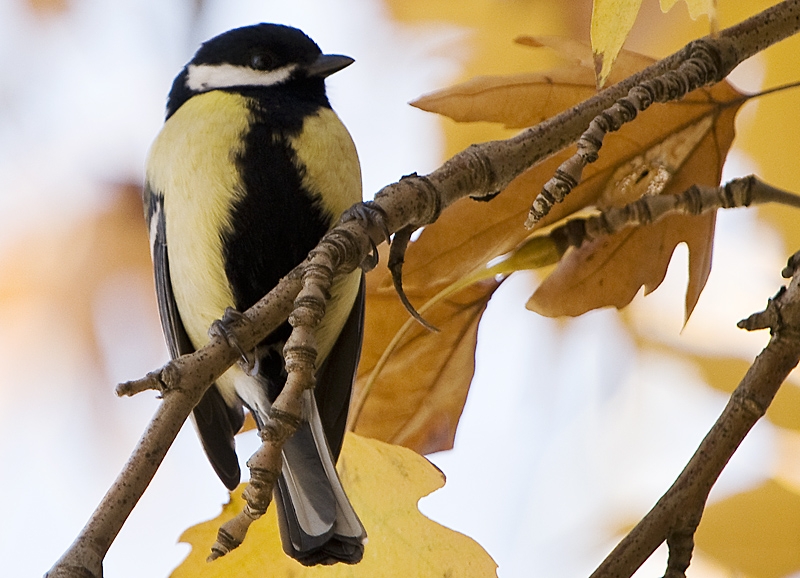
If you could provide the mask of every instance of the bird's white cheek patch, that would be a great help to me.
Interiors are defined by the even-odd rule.
[[[262,71],[243,66],[237,66],[228,64],[202,65],[189,65],[186,85],[191,91],[199,92],[238,86],[271,86],[280,84],[288,80],[297,67],[297,64],[291,64],[271,71]]]

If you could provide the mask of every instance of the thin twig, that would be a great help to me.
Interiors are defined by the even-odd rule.
[[[668,574],[671,578],[682,577],[691,555],[689,540],[700,520],[709,492],[732,455],[758,419],[763,416],[781,385],[800,360],[800,275],[795,275],[788,288],[779,292],[761,315],[761,320],[767,320],[772,336],[768,344],[756,359],[732,395],[722,413],[678,478],[652,509],[614,549],[591,576],[591,578],[618,578],[631,576],[666,539],[671,548],[677,548],[675,554],[671,550]]]
[[[713,187],[694,185],[682,193],[646,196],[621,207],[609,208],[594,216],[572,219],[552,230],[548,235],[555,243],[562,255],[568,247],[579,247],[584,244],[618,232],[628,227],[648,225],[668,215],[680,214],[689,215],[698,215],[715,209],[746,207],[752,204],[777,203],[793,207],[800,208],[800,196],[772,186],[753,175],[734,179],[723,186]]]

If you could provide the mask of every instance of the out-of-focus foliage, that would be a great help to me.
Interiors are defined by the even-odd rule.
[[[104,285],[120,274],[133,275],[144,285],[151,285],[152,273],[146,229],[142,215],[140,187],[132,185],[121,185],[109,191],[109,202],[105,210],[85,215],[77,221],[43,222],[43,229],[30,237],[22,237],[0,256],[0,307],[8,324],[19,327],[18,331],[46,332],[47,319],[39,325],[35,312],[40,309],[51,312],[51,323],[64,323],[70,327],[72,339],[61,347],[87,357],[90,362],[102,368],[104,364],[104,355],[100,348],[96,319],[96,300]],[[64,351],[54,351],[55,359],[59,359]]]
[[[703,521],[696,535],[697,547],[744,575],[753,578],[778,578],[795,574],[800,566],[800,550],[796,547],[800,540],[800,495],[795,487],[789,487],[775,481],[768,481],[759,487],[710,506],[703,515]]]
[[[68,10],[69,6],[69,0],[27,0],[30,9],[39,16],[44,16],[60,14]]]

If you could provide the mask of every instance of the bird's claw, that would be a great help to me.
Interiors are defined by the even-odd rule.
[[[342,216],[341,223],[345,223],[349,221],[356,220],[370,232],[370,240],[372,247],[370,254],[364,260],[360,266],[365,271],[369,271],[373,269],[377,266],[379,260],[377,246],[373,239],[376,228],[387,243],[391,245],[391,235],[387,223],[387,216],[384,210],[372,200],[352,205]]]
[[[229,346],[237,350],[240,356],[239,366],[249,375],[254,375],[257,373],[258,365],[254,351],[249,353],[243,350],[230,326],[240,322],[249,322],[246,316],[242,313],[233,308],[227,307],[222,318],[214,321],[209,329],[208,333],[210,337],[218,336],[224,339]]]

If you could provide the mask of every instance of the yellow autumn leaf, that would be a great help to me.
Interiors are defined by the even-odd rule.
[[[597,83],[597,87],[603,87],[606,83],[612,68],[635,22],[643,0],[594,0],[591,27],[591,38]],[[685,0],[691,18],[696,19],[702,15],[708,15],[711,31],[718,30],[715,0]],[[660,0],[661,10],[666,14],[679,0]]]
[[[591,40],[595,67],[596,83],[598,87],[604,86],[613,65],[636,19],[642,0],[594,0],[591,27]]]
[[[242,509],[244,503],[241,497],[242,485],[236,490],[218,518],[200,524],[185,531],[180,540],[192,545],[192,551],[180,566],[172,573],[171,578],[205,578],[282,576],[299,578],[312,576],[335,577],[395,577],[400,572],[405,576],[462,576],[479,577],[496,576],[496,565],[489,555],[472,539],[438,524],[423,516],[417,508],[418,499],[444,486],[444,475],[424,458],[408,449],[347,433],[337,467],[344,487],[366,528],[369,536],[363,560],[359,564],[306,567],[287,557],[281,548],[274,505],[251,526],[246,539],[240,547],[212,563],[207,563],[206,558],[215,539],[218,527]]]

